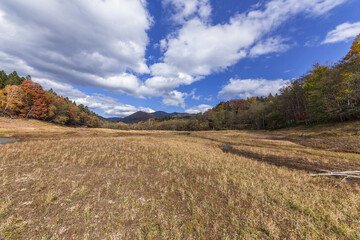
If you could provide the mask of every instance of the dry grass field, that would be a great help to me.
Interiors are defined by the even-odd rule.
[[[100,129],[67,128],[32,120],[13,120],[0,118],[0,137],[15,137],[21,139],[17,143],[0,145],[0,239],[360,239],[360,181],[324,176],[312,177],[308,174],[317,172],[321,169],[332,170],[360,170],[359,123],[342,124],[309,129],[299,128],[271,132],[233,131],[183,133],[179,132],[139,131],[123,131]],[[305,137],[299,137],[304,131]]]

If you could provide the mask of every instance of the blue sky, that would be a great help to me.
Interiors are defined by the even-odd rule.
[[[43,85],[45,89],[52,88],[61,95],[88,106],[102,116],[125,116],[139,110],[151,112],[157,111],[198,113],[205,110],[224,100],[274,94],[281,87],[307,72],[315,62],[334,64],[347,53],[355,36],[360,33],[360,0],[261,0],[257,1],[219,0],[79,0],[70,1],[52,0],[1,0],[0,5],[0,68],[9,73],[15,70],[22,75],[31,75],[33,80]]]

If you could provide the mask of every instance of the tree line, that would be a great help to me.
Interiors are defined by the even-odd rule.
[[[238,99],[220,103],[215,107],[202,114],[198,114],[190,119],[153,119],[139,123],[132,127],[136,129],[190,130],[214,130],[237,129],[274,129],[301,124],[316,124],[330,122],[340,122],[360,119],[360,33],[354,41],[348,54],[336,64],[330,66],[326,65],[315,64],[311,70],[303,76],[293,81],[287,86],[279,90],[279,94],[262,97],[253,97],[246,99]]]
[[[19,118],[34,119],[43,120],[63,125],[98,127],[102,125],[102,119],[82,104],[78,105],[70,100],[66,97],[59,96],[51,89],[47,91],[44,91],[41,85],[32,81],[30,75],[25,78],[18,76],[16,70],[8,75],[4,71],[0,71],[0,115],[5,116]]]

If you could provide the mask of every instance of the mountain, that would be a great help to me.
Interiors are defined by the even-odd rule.
[[[153,112],[152,115],[156,118],[161,118],[166,117],[172,115],[163,111],[155,111],[157,112]]]
[[[150,113],[148,113],[141,111],[137,111],[139,112],[135,112],[135,113],[121,119],[120,120],[121,122],[128,123],[136,123],[141,121],[145,121],[149,119],[154,118],[154,115]]]
[[[168,114],[172,117],[176,117],[175,116],[181,113],[176,112],[173,112],[173,113]]]
[[[122,118],[118,117],[112,117],[108,118],[105,118],[106,120],[114,122],[118,122],[121,121]]]
[[[135,112],[135,113],[123,118],[118,117],[114,117],[106,118],[106,120],[116,122],[133,123],[137,123],[141,121],[145,121],[152,118],[163,118],[167,117],[178,118],[184,118],[189,117],[194,115],[192,114],[184,113],[172,112],[174,113],[169,113],[162,111],[157,111],[152,113],[148,113],[141,111],[137,111],[139,112]]]
[[[189,117],[194,115],[195,114],[183,113],[174,112],[168,115],[175,118],[184,118]]]

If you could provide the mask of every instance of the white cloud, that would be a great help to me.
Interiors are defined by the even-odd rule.
[[[163,104],[167,106],[180,106],[183,108],[185,108],[185,100],[190,97],[194,100],[200,100],[200,96],[196,96],[196,88],[189,93],[185,93],[174,90],[164,95],[163,96]]]
[[[329,32],[328,33],[325,40],[321,43],[323,44],[330,43],[334,43],[348,40],[353,38],[359,34],[360,34],[360,22],[357,22],[353,23],[344,23],[339,25],[333,30]]]
[[[171,76],[172,72],[170,71],[167,73],[162,71],[163,75],[170,74],[166,77],[161,76],[155,77],[151,77],[144,82],[140,80],[133,74],[125,73],[115,75],[107,77],[101,77],[91,74],[72,72],[73,76],[75,76],[79,79],[86,79],[92,83],[92,86],[98,87],[106,90],[110,92],[121,94],[125,93],[132,96],[141,98],[152,97],[163,97],[163,103],[168,106],[185,106],[185,99],[189,94],[173,91],[173,89],[185,83],[190,84],[195,80],[189,75],[179,73],[176,75]],[[33,80],[44,86],[44,88],[48,89],[52,88],[57,91],[60,95],[68,97],[75,100],[80,96],[80,91],[73,88],[66,80],[65,82],[53,80],[53,75],[41,72],[29,66],[21,59],[7,55],[6,53],[0,52],[0,65],[4,66],[4,70],[9,73],[16,69],[20,75],[25,75],[29,74],[33,76]],[[64,70],[62,75],[64,78],[72,76]],[[77,81],[78,85],[81,85],[81,81]],[[92,104],[90,107],[96,105]]]
[[[64,74],[68,83],[107,86],[106,82],[101,83],[93,82],[94,77],[107,79],[109,76],[120,75],[129,70],[140,74],[149,73],[145,57],[146,47],[149,41],[146,31],[150,28],[152,21],[142,0],[110,0],[104,1],[96,0],[92,1],[82,0],[67,1],[57,0],[50,1],[42,0],[5,0],[0,2],[0,31],[3,33],[0,38],[0,50],[13,58],[20,58],[29,66],[43,73],[51,74],[52,78],[60,82],[65,82]],[[86,77],[93,74],[93,78]]]
[[[177,23],[181,24],[185,23],[188,19],[195,16],[200,18],[201,20],[205,22],[209,19],[212,9],[209,0],[163,0],[163,4],[165,7],[169,7],[172,11],[173,12],[172,19]]]
[[[257,56],[271,53],[278,52],[283,52],[287,51],[290,47],[289,45],[283,43],[285,40],[279,37],[274,37],[276,38],[271,37],[267,39],[266,40],[258,42],[255,46],[250,49],[250,51],[249,56],[252,57],[257,57]]]
[[[207,110],[212,108],[212,106],[204,104],[200,104],[202,105],[195,106],[191,108],[185,110],[186,113],[192,114],[203,113],[207,111]]]
[[[107,84],[106,85],[106,89],[111,92],[120,93],[126,93],[126,94],[141,98],[145,98],[147,96],[161,96],[161,93],[155,88],[150,88],[150,87],[146,85],[134,75],[126,73],[116,75],[105,78],[98,78],[94,79],[99,86],[103,83]]]
[[[67,97],[72,100],[74,100],[80,98],[85,98],[87,95],[79,90],[76,89],[71,86],[71,85],[63,83],[56,82],[45,78],[32,78],[32,81],[39,83],[45,90],[53,89],[58,95],[62,96]]]
[[[238,45],[242,42],[242,38],[248,34],[244,32],[242,33],[236,31],[236,27],[233,25],[221,26],[223,25],[207,26],[198,19],[196,18],[187,22],[185,26],[181,29],[176,37],[170,37],[168,40],[168,47],[164,55],[164,64],[170,65],[175,70],[193,76],[202,76],[211,74],[214,71],[219,71],[226,68],[226,67],[234,64],[240,59],[246,56],[246,51],[239,49]]]
[[[165,65],[174,72],[180,72],[192,76],[197,80],[202,77],[225,69],[235,64],[240,60],[248,56],[253,56],[278,51],[285,51],[290,47],[282,43],[282,39],[278,37],[269,38],[265,41],[262,39],[290,18],[301,13],[309,13],[312,15],[321,15],[347,0],[305,0],[301,1],[295,0],[273,0],[268,2],[262,7],[258,5],[251,11],[231,17],[228,23],[222,24],[212,25],[203,21],[198,16],[194,15],[184,22],[182,27],[174,33],[169,34],[166,40],[166,49],[164,53],[164,61],[155,65],[161,64]]]
[[[318,36],[314,36],[312,37],[307,41],[304,43],[304,46],[307,47],[313,47],[318,45],[320,37]]]
[[[0,62],[1,70],[5,70],[3,71],[8,72],[16,71],[22,75],[26,75],[31,74],[35,72],[35,69],[29,66],[21,59],[12,57],[5,53],[1,51],[0,52]]]
[[[183,108],[185,108],[185,99],[187,96],[187,94],[175,90],[173,91],[172,91],[163,97],[163,104],[169,106],[180,106]]]
[[[213,96],[208,96],[210,97],[204,98],[205,101],[209,101],[209,102],[213,100],[212,97]]]
[[[167,49],[167,43],[166,39],[162,39],[161,41],[160,39],[159,48],[160,46],[160,51],[163,52]]]
[[[128,116],[138,111],[141,111],[151,113],[155,111],[150,108],[136,107],[126,104],[119,105],[118,103],[118,105],[110,109],[105,111],[105,114],[108,116],[117,116],[121,117]]]
[[[196,88],[192,90],[188,95],[190,98],[190,95],[192,99],[195,100],[200,100],[200,96],[196,96],[196,91],[197,89]]]
[[[145,81],[145,85],[151,88],[159,90],[171,90],[180,86],[181,85],[189,85],[199,79],[187,74],[177,71],[178,70],[170,65],[163,63],[158,63],[160,64],[155,64],[151,67],[151,71],[153,75],[154,76],[150,78]]]
[[[256,96],[266,96],[270,94],[270,93],[274,94],[278,93],[278,90],[282,87],[287,85],[291,82],[288,80],[279,79],[277,80],[255,79],[230,79],[229,83],[225,86],[222,89],[218,94],[218,98],[225,99],[229,99],[237,97],[244,98]]]
[[[320,1],[310,9],[307,11],[315,15],[321,15],[327,12],[337,6],[342,4],[346,2],[348,0],[327,0],[323,1]]]
[[[67,97],[78,104],[82,104],[89,107],[91,109],[98,110],[102,110],[106,116],[111,116],[124,117],[139,111],[149,112],[150,113],[155,111],[151,108],[143,107],[136,107],[128,104],[124,104],[117,101],[117,99],[100,94],[95,94],[89,95],[82,92],[74,88],[70,85],[53,81],[43,78],[33,78],[32,80],[40,84],[47,90],[51,88],[55,91],[58,95]]]

